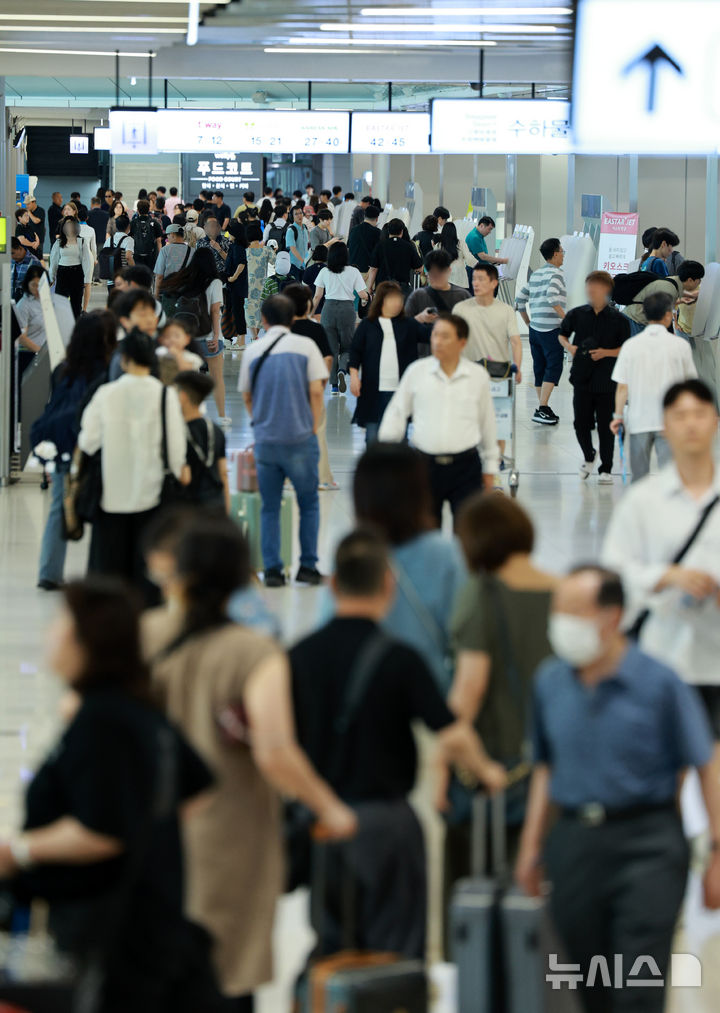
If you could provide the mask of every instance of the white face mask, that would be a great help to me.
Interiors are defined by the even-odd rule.
[[[554,653],[573,667],[582,667],[597,659],[602,652],[602,643],[598,628],[593,620],[564,613],[555,613],[550,616],[548,630],[549,640]]]

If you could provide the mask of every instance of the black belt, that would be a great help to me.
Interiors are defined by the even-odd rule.
[[[445,466],[463,462],[479,456],[477,448],[474,447],[463,452],[452,454],[443,454],[437,455],[421,452],[424,456],[435,464]]]
[[[602,803],[591,802],[576,808],[562,807],[561,816],[566,819],[571,819],[581,823],[586,826],[598,826],[608,822],[625,820],[655,812],[664,811],[677,813],[677,806],[675,800],[668,801],[651,804],[639,804],[634,806],[619,808],[605,807]]]

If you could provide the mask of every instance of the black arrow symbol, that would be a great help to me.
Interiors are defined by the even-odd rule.
[[[647,104],[647,111],[652,114],[655,110],[658,67],[661,63],[666,63],[676,71],[679,75],[684,76],[684,72],[682,68],[661,46],[656,44],[643,55],[630,63],[623,71],[623,75],[627,75],[637,67],[646,64],[649,68],[649,82]]]

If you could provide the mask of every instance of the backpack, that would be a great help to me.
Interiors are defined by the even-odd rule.
[[[161,293],[160,298],[162,307],[166,314],[168,319],[179,317],[189,324],[193,330],[196,337],[201,337],[212,332],[212,323],[207,304],[206,293],[202,292],[196,295],[190,295],[183,292],[175,292],[173,293]]]
[[[112,281],[116,272],[122,268],[122,242],[129,237],[125,234],[121,234],[121,239],[117,244],[115,241],[117,234],[111,237],[110,246],[105,246],[98,251],[99,278],[102,280]]]
[[[156,243],[157,235],[153,227],[153,220],[146,216],[134,218],[131,228],[131,235],[135,242],[135,256],[145,258],[152,257],[156,252]]]
[[[278,243],[278,251],[286,251],[286,234],[289,226],[287,222],[282,226],[275,224],[271,226],[268,234],[267,241],[274,240]]]
[[[669,281],[677,288],[676,282],[671,278],[661,278],[650,272],[640,270],[625,274],[615,275],[612,295],[612,299],[615,304],[624,306],[637,305],[643,301],[638,297],[649,284],[659,281]]]
[[[57,447],[58,457],[72,452],[76,444],[80,428],[80,408],[84,394],[88,385],[84,378],[67,379],[63,376],[55,386],[41,416],[32,423],[30,438],[32,448],[44,441],[50,441]]]

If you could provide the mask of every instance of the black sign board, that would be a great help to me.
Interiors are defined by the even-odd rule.
[[[263,156],[256,153],[224,153],[182,154],[182,193],[185,201],[189,202],[196,198],[202,190],[218,190],[223,192],[226,199],[234,193],[239,197],[246,189],[254,190],[257,198],[261,196],[265,178],[265,161]]]

